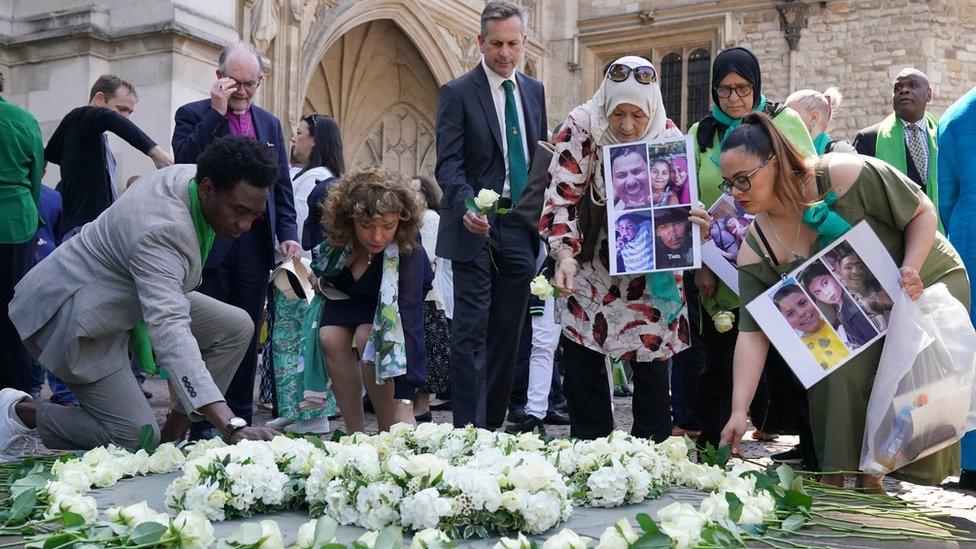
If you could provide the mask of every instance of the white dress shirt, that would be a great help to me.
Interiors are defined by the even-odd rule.
[[[505,91],[503,87],[503,82],[509,79],[513,84],[513,91],[516,101],[516,105],[521,133],[520,138],[522,143],[526,161],[526,165],[528,169],[529,157],[528,146],[526,140],[526,127],[519,85],[514,71],[511,77],[505,78],[499,75],[489,68],[483,58],[482,66],[487,76],[499,125],[499,132],[505,164],[505,177],[502,196],[507,197],[511,196],[510,190],[508,160],[508,140],[505,130],[506,126],[505,121]]]

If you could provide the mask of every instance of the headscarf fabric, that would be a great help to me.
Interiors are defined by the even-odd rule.
[[[735,73],[751,83],[753,87],[753,106],[754,110],[759,104],[762,93],[762,81],[759,60],[750,50],[742,47],[733,47],[724,50],[717,55],[712,66],[712,88],[711,93],[714,105],[719,105],[719,98],[717,94],[717,86],[728,74]]]
[[[627,103],[640,108],[649,119],[645,132],[637,141],[651,140],[662,136],[667,126],[667,118],[659,83],[640,84],[631,73],[623,82],[614,82],[605,75],[601,85],[591,99],[571,112],[571,116],[583,127],[589,125],[590,135],[596,147],[620,143],[609,129],[609,116],[617,106]],[[626,56],[615,60],[612,64],[624,64],[632,69],[641,66],[654,66],[651,62],[644,58],[636,56]]]

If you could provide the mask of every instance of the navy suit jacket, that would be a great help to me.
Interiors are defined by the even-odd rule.
[[[438,109],[436,135],[437,157],[435,176],[444,193],[441,206],[436,255],[455,261],[472,261],[485,244],[486,238],[471,233],[464,226],[462,218],[466,211],[465,198],[473,196],[483,189],[492,189],[501,195],[503,189],[506,169],[500,128],[485,69],[481,63],[469,72],[441,87]],[[530,155],[527,164],[531,165],[537,142],[548,137],[544,87],[539,81],[520,73],[516,73],[526,127],[524,131]]]
[[[268,197],[267,210],[273,234],[282,242],[287,240],[298,241],[292,186],[289,176],[289,164],[280,121],[271,113],[252,105],[250,109],[258,141],[267,145],[272,156],[277,159],[279,170],[278,179]],[[197,157],[215,138],[230,134],[227,119],[212,108],[210,98],[183,105],[176,111],[172,145],[176,163],[196,163]],[[206,264],[207,268],[218,266],[230,250],[230,241],[219,237],[215,241]],[[273,249],[273,240],[269,239],[268,246]]]

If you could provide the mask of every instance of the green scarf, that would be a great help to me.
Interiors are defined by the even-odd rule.
[[[826,151],[827,146],[829,145],[832,140],[830,136],[825,132],[821,132],[813,141],[814,146],[818,156],[822,156]]]
[[[887,162],[904,174],[908,174],[904,126],[899,117],[892,113],[881,122],[878,131],[875,156]],[[929,154],[927,174],[920,174],[925,180],[925,191],[935,207],[935,211],[939,212],[937,180],[937,159],[938,155],[937,134],[937,119],[926,111],[925,117],[927,127]],[[940,232],[944,232],[940,219],[938,227]]]
[[[711,109],[711,115],[719,122],[728,128],[721,137],[718,147],[716,147],[711,159],[715,166],[719,166],[719,159],[721,151],[721,145],[733,130],[742,124],[742,119],[732,119],[725,113],[721,109],[718,104],[714,104]],[[757,112],[761,111],[766,108],[767,101],[764,95],[760,95],[760,100],[758,104],[753,107],[752,111]]]
[[[382,276],[372,330],[366,345],[362,352],[362,361],[374,364],[376,384],[383,384],[389,379],[406,374],[406,345],[398,306],[399,248],[394,240],[383,252]],[[319,339],[320,319],[328,301],[323,295],[316,293],[308,307],[302,326],[302,392],[303,401],[300,407],[306,406],[310,407],[327,395],[329,382]],[[348,246],[331,246],[324,242],[313,250],[312,271],[319,278],[334,279],[345,265],[350,250]]]
[[[199,243],[201,266],[205,263],[213,244],[215,237],[215,232],[208,224],[202,213],[198,192],[198,185],[195,179],[191,179],[188,185],[190,214]],[[130,338],[131,350],[137,361],[140,371],[149,375],[155,374],[157,370],[146,324],[144,321],[137,324],[130,332]]]

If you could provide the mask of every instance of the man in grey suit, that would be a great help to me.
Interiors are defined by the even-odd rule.
[[[67,407],[33,400],[25,393],[11,389],[0,390],[0,462],[29,452],[34,433],[51,449],[88,449],[110,443],[130,449],[137,447],[142,426],[152,426],[155,441],[181,439],[192,421],[210,420],[228,441],[272,438],[274,430],[248,426],[231,412],[222,395],[246,352],[254,327],[246,312],[194,291],[199,286],[207,241],[215,235],[231,239],[248,230],[255,216],[264,211],[268,190],[277,179],[277,165],[263,146],[250,138],[231,136],[218,139],[199,156],[197,165],[174,165],[143,178],[94,221],[28,273],[17,286],[9,314],[26,346],[41,364],[67,383],[81,407]],[[130,369],[127,350],[131,330],[144,321],[157,361],[169,374],[172,408],[161,434],[157,422]]]

